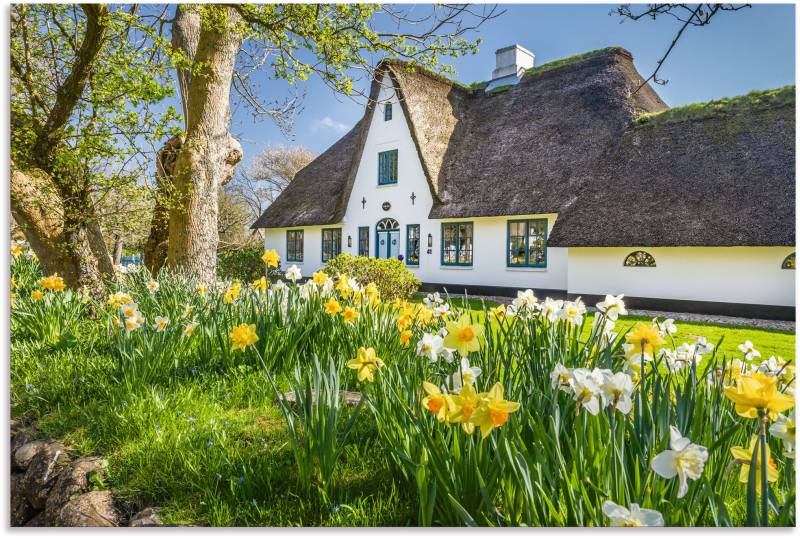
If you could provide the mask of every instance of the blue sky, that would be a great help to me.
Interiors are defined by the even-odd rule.
[[[668,105],[675,106],[744,94],[755,89],[767,89],[795,83],[795,6],[791,4],[777,5],[758,4],[738,12],[718,14],[707,27],[688,28],[660,72],[660,78],[670,80],[667,85],[654,87]],[[657,20],[621,21],[620,16],[608,14],[617,4],[505,5],[506,14],[485,24],[479,31],[484,40],[477,55],[447,61],[457,68],[457,79],[466,83],[489,79],[494,65],[494,50],[517,42],[534,53],[536,65],[575,54],[614,45],[625,47],[633,54],[636,67],[643,76],[649,75],[677,32],[679,23],[668,16]],[[250,112],[241,107],[233,114],[232,131],[241,141],[246,154],[242,165],[247,166],[255,154],[268,145],[302,144],[320,154],[361,118],[364,106],[334,93],[316,79],[301,83],[300,89],[305,92],[302,111],[295,120],[292,134],[288,139],[268,120],[255,122]],[[276,99],[288,94],[287,84],[280,82],[267,86]]]

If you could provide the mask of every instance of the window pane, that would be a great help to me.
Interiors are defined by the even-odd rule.
[[[525,237],[526,233],[525,228],[525,222],[509,222],[509,229],[508,261],[509,265],[525,265]]]
[[[444,264],[455,264],[457,260],[456,257],[456,224],[445,224],[443,228],[442,249],[442,259]]]
[[[466,223],[457,225],[459,226],[458,235],[458,249],[459,247],[458,260],[458,264],[472,264],[472,252],[473,248],[472,235],[472,224]]]
[[[358,251],[360,256],[369,256],[369,227],[359,227],[359,244]]]
[[[389,122],[392,118],[392,104],[390,103],[385,105],[384,112],[384,120]]]
[[[529,252],[528,259],[528,264],[534,266],[542,266],[546,265],[546,249],[547,219],[536,219],[528,222],[529,233],[528,242],[528,248]]]
[[[419,248],[420,229],[419,225],[410,225],[407,230],[406,259],[406,263],[409,265],[419,265]]]

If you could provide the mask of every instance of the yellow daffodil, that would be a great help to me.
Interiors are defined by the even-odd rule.
[[[21,254],[24,252],[24,248],[22,246],[14,244],[11,248],[11,253],[14,258],[16,258]]]
[[[14,277],[12,275],[11,278],[11,289],[14,289],[16,286],[16,282]]]
[[[319,287],[323,287],[329,278],[328,274],[322,271],[320,271],[313,273],[311,281]]]
[[[44,296],[43,292],[40,290],[36,289],[31,292],[31,298],[36,301],[41,300]]]
[[[488,310],[491,317],[500,322],[504,320],[511,315],[504,304],[501,304]]]
[[[429,382],[425,381],[423,384],[423,388],[428,395],[422,399],[422,406],[437,417],[438,421],[443,422],[447,421],[448,409],[449,409],[447,396],[443,394],[437,386]]]
[[[350,283],[350,279],[347,275],[342,274],[338,278],[335,288],[340,295],[343,299],[347,299],[353,294],[354,290]]]
[[[280,258],[276,250],[272,249],[273,250],[268,250],[262,255],[261,260],[265,263],[268,268],[277,268],[279,264]]]
[[[647,354],[653,356],[654,346],[666,343],[660,335],[658,328],[652,325],[648,325],[643,323],[637,323],[633,330],[625,336],[626,341],[633,346],[628,348],[627,352],[629,356],[635,354]]]
[[[331,298],[324,304],[324,308],[327,314],[334,316],[343,310],[337,299]]]
[[[446,327],[448,333],[444,340],[444,346],[459,352],[461,356],[466,357],[471,352],[480,350],[480,340],[483,335],[483,326],[476,324],[471,324],[470,319],[468,314],[464,314],[456,321],[447,322]]]
[[[114,308],[118,308],[127,303],[131,303],[133,301],[131,296],[129,294],[122,292],[115,292],[117,293],[110,294],[107,301],[107,304]]]
[[[401,315],[397,320],[396,324],[398,329],[402,331],[408,328],[413,322],[413,318],[411,314],[406,313]]]
[[[238,280],[234,280],[232,284],[228,288],[223,298],[223,304],[230,304],[237,300],[241,292],[241,284]]]
[[[45,277],[41,279],[41,285],[43,289],[59,292],[63,291],[65,287],[64,279],[56,274],[50,275],[52,276]]]
[[[467,434],[473,434],[476,425],[472,422],[472,417],[474,413],[478,408],[481,400],[480,396],[471,384],[465,382],[458,395],[451,396],[450,405],[451,410],[447,419],[452,423],[458,423]]]
[[[741,467],[739,477],[739,481],[743,483],[748,483],[749,472],[754,450],[758,437],[754,434],[751,438],[749,448],[745,448],[740,446],[731,447],[731,452],[734,458],[740,461]],[[768,443],[766,447],[767,467],[767,482],[775,482],[779,477],[779,473],[774,461],[772,459]],[[756,474],[756,492],[761,493],[761,450],[760,446],[756,456],[756,467],[758,471]]]
[[[426,326],[432,323],[434,318],[434,314],[433,310],[421,304],[419,304],[415,315],[416,319],[420,326]]]
[[[259,339],[256,333],[256,326],[253,324],[245,324],[243,323],[234,328],[229,334],[229,336],[233,342],[233,345],[230,351],[243,350],[256,343]]]
[[[342,316],[343,320],[347,323],[353,323],[358,319],[359,315],[358,311],[351,307],[346,307],[342,312]]]
[[[503,395],[504,390],[502,384],[498,382],[491,389],[487,394],[482,394],[480,404],[477,410],[472,413],[471,419],[474,424],[480,428],[482,437],[486,438],[494,428],[498,428],[505,424],[508,420],[510,413],[517,411],[520,407],[519,403],[504,400]]]
[[[197,287],[197,293],[201,296],[205,296],[208,291],[208,288],[206,284],[201,282]]]
[[[381,358],[377,357],[374,349],[370,347],[368,348],[360,347],[357,353],[357,357],[351,360],[347,364],[348,368],[353,369],[357,371],[357,377],[359,382],[367,381],[372,382],[374,372],[379,368],[383,366],[383,362]]]
[[[412,331],[408,330],[403,330],[400,334],[400,340],[403,346],[408,346],[408,345],[413,334]]]
[[[737,381],[735,386],[724,388],[725,395],[735,404],[736,411],[741,417],[756,418],[760,412],[767,414],[771,420],[775,420],[778,414],[795,406],[794,396],[789,393],[781,393],[778,388],[778,379],[759,372],[740,377]]]
[[[250,286],[253,291],[261,292],[266,291],[268,287],[268,283],[265,277],[262,276],[261,278],[256,280],[252,282]]]

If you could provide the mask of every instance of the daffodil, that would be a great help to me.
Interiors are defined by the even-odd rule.
[[[449,408],[447,398],[436,385],[426,381],[423,384],[423,388],[428,395],[422,399],[422,406],[437,417],[438,421],[445,422],[447,419]]]
[[[413,316],[409,313],[404,313],[399,316],[396,322],[398,329],[402,331],[408,328],[413,322]]]
[[[664,526],[664,521],[661,513],[655,510],[640,508],[639,504],[634,504],[628,509],[610,501],[605,501],[602,508],[604,514],[610,519],[610,525],[616,527],[660,527]]]
[[[267,290],[269,286],[266,278],[262,276],[262,277],[253,281],[250,286],[251,290],[258,292],[263,292]]]
[[[748,340],[741,344],[737,347],[744,355],[745,360],[751,360],[756,357],[760,357],[761,353],[755,349],[753,343]]]
[[[37,301],[42,299],[44,297],[44,293],[40,290],[36,289],[31,292],[30,296],[32,299]]]
[[[454,391],[460,391],[463,384],[473,384],[482,371],[479,367],[470,366],[469,359],[466,357],[462,357],[460,367],[451,377],[451,386]]]
[[[347,323],[354,323],[358,319],[359,315],[358,311],[351,307],[346,307],[342,312],[342,316],[343,320]]]
[[[169,323],[169,319],[165,317],[156,317],[155,320],[154,326],[153,326],[156,331],[159,332],[163,331],[167,327]]]
[[[775,422],[770,426],[769,431],[770,434],[782,440],[785,452],[792,458],[794,458],[794,448],[796,440],[795,410],[786,415],[779,414]]]
[[[230,304],[237,300],[241,292],[241,284],[238,280],[234,280],[231,284],[227,289],[223,297],[223,304]]]
[[[504,390],[502,384],[497,382],[486,395],[481,395],[480,405],[471,417],[472,422],[481,429],[481,434],[484,439],[489,435],[494,428],[498,428],[505,424],[509,418],[509,414],[517,411],[520,407],[519,403],[505,400],[503,396]]]
[[[417,355],[420,356],[425,357],[432,362],[437,361],[439,357],[444,351],[444,342],[441,336],[425,333],[422,338],[418,343],[417,348]]]
[[[62,292],[65,288],[65,284],[63,278],[56,274],[52,275],[41,279],[41,284],[42,288],[56,292]]]
[[[197,292],[200,296],[204,296],[206,295],[208,291],[208,286],[204,283],[202,282],[198,284],[197,288]]]
[[[683,498],[688,491],[688,479],[696,480],[701,476],[709,454],[705,447],[691,442],[689,438],[683,437],[678,429],[670,426],[670,448],[656,455],[651,464],[653,471],[663,478],[670,479],[677,475],[680,481],[678,494],[678,498]]]
[[[455,349],[462,357],[466,357],[470,352],[474,352],[480,350],[480,340],[483,335],[483,326],[476,324],[472,324],[468,314],[463,314],[457,321],[447,322],[446,326],[447,334],[444,340],[445,347]]]
[[[21,254],[24,252],[24,248],[18,244],[14,244],[11,248],[11,253],[14,258],[16,258]]]
[[[754,434],[751,438],[749,448],[745,448],[740,446],[731,447],[731,453],[741,466],[739,477],[739,481],[743,483],[748,483],[749,470],[758,436]],[[779,473],[775,464],[771,457],[769,445],[766,445],[767,477],[767,482],[775,482],[779,477]],[[756,478],[755,485],[757,493],[761,492],[761,450],[760,446],[756,456],[756,469],[759,470],[755,475]]]
[[[410,340],[413,335],[412,331],[408,330],[403,330],[400,334],[400,339],[401,343],[403,346],[407,346],[409,344]]]
[[[457,395],[452,395],[448,401],[449,410],[448,421],[452,423],[456,423],[461,425],[463,430],[468,434],[474,433],[475,425],[472,420],[473,415],[480,405],[481,398],[472,385],[466,382],[461,388]]]
[[[551,387],[559,389],[568,393],[572,393],[572,384],[571,384],[573,369],[569,369],[565,367],[560,363],[557,363],[550,375]]]
[[[135,302],[128,302],[120,307],[120,312],[124,318],[128,318],[135,317],[138,312],[138,308]]]
[[[606,294],[604,301],[597,303],[596,307],[598,311],[606,315],[606,317],[612,320],[617,320],[620,315],[624,316],[628,314],[624,303],[622,300],[624,293],[616,296]]]
[[[359,382],[367,381],[372,382],[375,371],[384,365],[381,358],[377,357],[375,350],[371,347],[368,348],[360,347],[357,353],[357,357],[350,360],[347,365],[349,369],[353,369],[357,371],[357,377]]]
[[[301,269],[296,265],[291,265],[288,269],[285,275],[286,279],[291,280],[294,284],[298,280],[302,278]]]
[[[601,387],[601,397],[605,405],[611,405],[614,410],[618,410],[624,414],[628,414],[632,411],[633,402],[631,396],[634,386],[632,379],[628,374],[621,372],[616,373],[604,372]]]
[[[184,328],[183,335],[184,336],[188,337],[192,335],[198,324],[197,322],[192,322],[187,324],[186,324]]]
[[[331,298],[324,304],[324,308],[327,314],[334,316],[343,310],[337,299]]]
[[[541,311],[541,315],[550,322],[554,322],[558,316],[558,314],[561,310],[564,303],[563,300],[554,300],[550,298],[546,298],[544,302],[540,305]]]
[[[761,413],[768,415],[770,419],[775,420],[778,414],[795,407],[795,400],[792,394],[779,392],[777,379],[760,372],[756,372],[747,376],[743,376],[738,379],[735,386],[724,388],[725,395],[735,404],[736,413],[743,417],[756,418]]]
[[[157,292],[160,286],[158,282],[154,280],[152,280],[148,282],[146,286],[148,290],[151,294]]]
[[[501,322],[507,318],[508,314],[508,310],[504,304],[501,304],[497,306],[489,309],[489,314],[495,321]]]
[[[233,344],[231,351],[241,350],[244,351],[247,347],[255,344],[260,339],[256,333],[256,326],[253,324],[247,324],[243,323],[234,328],[229,334]]]
[[[261,260],[265,263],[268,268],[277,268],[279,264],[280,258],[276,250],[272,249],[273,250],[268,250],[262,255]]]
[[[581,324],[583,317],[586,311],[585,305],[579,299],[574,302],[565,302],[562,307],[558,312],[558,318],[566,321],[569,323],[577,326]]]
[[[532,315],[539,306],[538,300],[531,288],[526,290],[517,292],[517,297],[513,300],[512,305],[516,312],[522,312],[528,315]]]
[[[312,282],[321,288],[325,285],[329,277],[328,274],[322,271],[319,271],[312,274]]]
[[[125,328],[129,333],[134,330],[139,328],[144,322],[144,318],[139,312],[135,312],[134,316],[126,318],[124,324]]]
[[[654,352],[654,346],[666,343],[661,336],[657,327],[641,323],[637,323],[633,330],[625,336],[626,342],[632,345],[628,350],[629,356],[635,353],[648,355],[652,356]]]
[[[592,371],[582,368],[575,368],[572,373],[572,377],[570,381],[573,397],[578,407],[583,407],[593,415],[599,414],[601,401],[600,396],[603,379],[602,375],[598,370]]]

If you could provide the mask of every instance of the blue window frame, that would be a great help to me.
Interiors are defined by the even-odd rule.
[[[304,254],[304,230],[287,230],[286,235],[286,258],[287,262],[303,262]]]
[[[388,103],[384,105],[384,121],[388,121],[392,120],[392,103]]]
[[[547,266],[547,237],[548,223],[547,219],[529,219],[525,220],[509,220],[507,226],[507,267],[524,267],[543,268]]]
[[[340,227],[335,229],[322,229],[322,244],[321,259],[323,263],[338,256],[341,252],[341,245],[342,231]]]
[[[358,232],[358,256],[369,256],[369,226],[365,227],[359,227]]]
[[[378,153],[378,185],[385,185],[396,184],[398,181],[398,151],[396,149]]]
[[[473,263],[473,222],[456,222],[454,223],[442,223],[441,252],[441,264],[444,266],[471,266]]]
[[[409,266],[419,266],[420,260],[420,225],[416,224],[411,225],[407,225],[406,252],[405,263]]]

